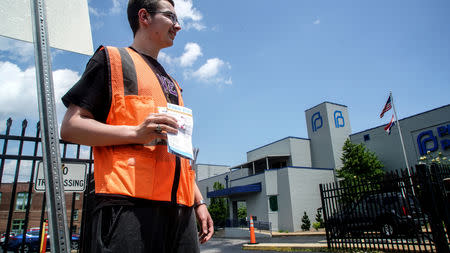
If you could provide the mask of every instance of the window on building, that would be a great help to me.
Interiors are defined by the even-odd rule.
[[[269,196],[269,204],[270,210],[274,212],[277,211],[278,211],[278,205],[277,196],[275,195],[271,196]]]
[[[208,194],[209,191],[209,187],[207,185],[206,187],[206,191]]]
[[[72,228],[72,234],[78,233],[77,232],[77,227],[75,224]]]
[[[20,192],[18,193],[17,194],[16,202],[16,206],[15,210],[26,210],[28,206],[28,193],[26,192]]]
[[[0,192],[0,203],[1,205],[2,196],[2,192]]]
[[[19,234],[23,233],[24,226],[25,224],[25,220],[23,219],[16,219],[12,221],[12,227],[11,232],[15,233],[16,235]]]
[[[75,209],[73,213],[73,220],[77,221],[79,217],[79,210],[77,209]]]
[[[80,200],[80,193],[75,193],[75,200]]]
[[[364,141],[369,141],[370,140],[370,136],[371,135],[367,134],[365,135],[364,136]]]

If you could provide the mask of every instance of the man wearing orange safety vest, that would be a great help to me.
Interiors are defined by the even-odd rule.
[[[120,48],[101,46],[91,58],[81,79],[61,98],[68,108],[61,127],[61,136],[64,140],[94,147],[95,206],[90,214],[89,235],[83,238],[90,238],[88,252],[199,252],[199,241],[203,243],[209,240],[213,233],[213,222],[200,192],[195,182],[195,174],[190,165],[190,161],[167,152],[166,133],[177,133],[179,127],[175,118],[165,114],[158,113],[158,107],[165,107],[169,102],[183,107],[182,91],[176,81],[170,77],[156,59],[161,49],[172,46],[177,33],[181,28],[175,12],[173,0],[129,0],[127,11],[129,22],[134,35],[133,44],[127,48]],[[198,236],[195,217],[199,221],[200,229]]]

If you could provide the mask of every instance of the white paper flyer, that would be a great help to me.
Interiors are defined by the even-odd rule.
[[[166,107],[158,107],[160,113],[166,113],[176,118],[178,122],[178,134],[167,133],[167,140],[168,152],[177,155],[193,160],[192,136],[193,128],[193,123],[192,110],[188,108],[168,103]]]

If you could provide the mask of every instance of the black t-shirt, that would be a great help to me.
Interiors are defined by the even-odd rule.
[[[67,108],[70,104],[74,104],[83,108],[89,111],[93,114],[95,120],[105,123],[110,110],[112,93],[110,84],[108,82],[108,75],[105,49],[96,52],[87,64],[85,71],[80,79],[62,98],[63,103]],[[170,77],[159,62],[153,58],[147,55],[141,54],[154,72],[157,77],[168,102],[175,104],[179,104],[178,94],[175,85]],[[132,49],[137,52],[134,48],[130,47]]]

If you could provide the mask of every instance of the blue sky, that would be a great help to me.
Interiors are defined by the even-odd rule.
[[[175,0],[177,12],[183,28],[178,34],[173,47],[163,50],[158,59],[183,87],[185,104],[194,111],[194,146],[200,148],[198,163],[235,165],[245,162],[247,151],[288,136],[308,138],[304,111],[325,101],[347,105],[353,133],[384,124],[390,120],[391,111],[381,120],[378,115],[392,90],[399,119],[449,104],[450,80],[450,0],[346,1],[295,0],[285,1],[261,1]],[[17,126],[20,120],[27,118],[34,125],[38,118],[36,103],[33,97],[35,93],[33,49],[31,44],[0,37],[0,130],[4,132],[5,119],[13,117]],[[94,49],[100,45],[129,46],[133,40],[126,16],[126,0],[89,0],[89,7]],[[90,57],[52,49],[56,97],[58,104],[58,116],[60,120],[64,112],[59,99],[81,75]]]

